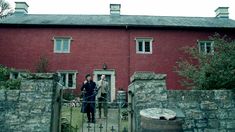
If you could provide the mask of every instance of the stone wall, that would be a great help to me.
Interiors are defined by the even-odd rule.
[[[52,115],[53,111],[54,111],[52,106],[53,102],[54,94],[53,94],[56,88],[55,81],[55,76],[52,74],[23,74],[23,79],[21,83],[21,90],[0,90],[0,131],[5,132],[48,132],[52,130],[51,120],[53,116]]]
[[[185,115],[184,119],[183,128],[185,132],[193,132],[191,131],[200,132],[235,132],[235,105],[234,92],[227,90],[171,90],[166,90],[166,85],[165,81],[166,75],[164,74],[158,74],[147,72],[136,72],[131,78],[132,83],[129,87],[129,100],[132,104],[129,109],[133,110],[132,114],[129,114],[130,124],[132,131],[138,132],[140,129],[140,116],[139,112],[141,109],[157,107],[164,108],[168,108],[174,110],[179,110]]]

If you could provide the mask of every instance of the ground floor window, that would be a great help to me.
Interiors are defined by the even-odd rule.
[[[26,71],[11,71],[10,74],[10,79],[17,79],[21,78],[20,74],[28,72]]]
[[[60,71],[58,72],[60,79],[60,85],[61,83],[64,87],[74,89],[72,88],[76,88],[76,80],[77,72],[75,71]]]

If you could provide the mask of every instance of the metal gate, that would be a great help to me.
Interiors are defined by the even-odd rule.
[[[111,102],[107,102],[108,104],[108,112],[107,117],[104,117],[103,111],[103,107],[101,113],[101,118],[99,118],[98,101],[92,102],[89,103],[95,103],[96,108],[95,113],[95,122],[93,123],[88,122],[87,116],[86,113],[82,113],[81,111],[82,103],[83,103],[81,99],[80,98],[76,98],[70,101],[66,100],[62,100],[61,115],[61,120],[60,118],[61,126],[61,132],[127,132],[128,130],[128,118],[127,103],[122,100]]]

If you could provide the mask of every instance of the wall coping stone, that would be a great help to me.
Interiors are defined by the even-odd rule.
[[[137,80],[164,80],[166,78],[166,74],[157,74],[153,72],[152,72],[138,71],[140,72],[136,72],[131,76],[130,81],[133,82]]]
[[[57,73],[21,73],[20,76],[24,79],[54,79],[56,74]]]

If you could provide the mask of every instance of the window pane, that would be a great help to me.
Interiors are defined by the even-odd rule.
[[[74,74],[68,74],[68,87],[73,87],[73,78]]]
[[[67,74],[63,73],[61,75],[61,82],[63,86],[66,86],[66,75]]]
[[[139,52],[143,52],[143,41],[139,41],[138,44],[138,50]]]
[[[61,51],[62,49],[61,50],[62,40],[56,40],[56,51]]]
[[[205,51],[205,43],[201,42],[200,44],[200,48],[199,46],[200,49],[200,52],[204,53]]]
[[[68,52],[69,39],[68,41],[68,39],[64,39],[63,42],[63,51]]]
[[[211,43],[209,42],[207,43],[206,44],[206,53],[210,53],[211,51]]]
[[[150,43],[151,42],[147,41],[145,43],[145,52],[150,52]]]

